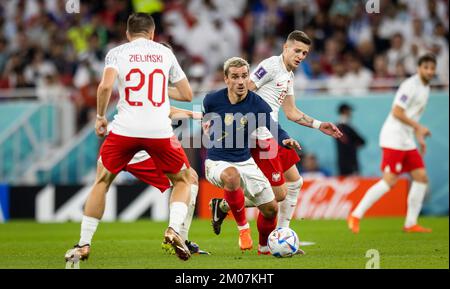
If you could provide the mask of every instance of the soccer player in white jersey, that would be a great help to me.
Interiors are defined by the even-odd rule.
[[[262,61],[250,77],[249,89],[257,93],[271,106],[274,119],[278,122],[278,113],[281,106],[288,119],[298,124],[308,127],[318,129],[324,133],[338,139],[342,134],[336,126],[329,122],[321,122],[310,117],[298,109],[295,104],[294,87],[294,72],[302,61],[306,58],[310,50],[311,40],[304,32],[296,30],[290,33],[283,47],[282,55],[271,57]],[[270,159],[261,158],[262,147],[277,145],[269,131],[263,127],[257,130],[257,138],[260,145],[252,150],[252,157],[271,184],[279,205],[278,220],[277,227],[289,227],[291,219],[294,213],[303,181],[295,165],[300,159],[295,150],[279,146],[277,157]],[[213,216],[219,216],[212,219],[213,227],[216,234],[220,234],[220,226],[228,210],[227,203],[219,199],[213,199],[210,205],[213,211]],[[248,207],[253,205],[247,202]]]
[[[169,225],[164,234],[164,242],[172,245],[178,257],[183,260],[188,260],[191,255],[183,239],[179,234],[181,226],[186,217],[190,196],[190,166],[183,148],[174,135],[169,116],[170,112],[170,105],[168,97],[168,82],[172,83],[178,92],[174,98],[181,101],[192,101],[192,92],[188,80],[170,49],[153,41],[155,26],[153,18],[146,13],[134,13],[127,20],[127,38],[129,42],[110,50],[106,57],[103,75],[97,94],[97,118],[95,126],[96,134],[103,138],[107,133],[107,121],[105,114],[114,83],[117,77],[120,97],[111,130],[100,149],[96,180],[86,202],[81,227],[81,238],[77,245],[65,254],[66,261],[71,261],[75,258],[83,260],[88,258],[92,239],[105,208],[106,193],[117,174],[124,169],[137,152],[144,150],[151,156],[159,170],[169,178],[173,185],[170,201]]]
[[[417,73],[403,82],[397,92],[393,104],[392,109],[381,130],[379,144],[383,153],[381,168],[384,177],[369,189],[363,198],[348,218],[348,228],[355,233],[359,232],[359,222],[367,210],[396,184],[399,175],[403,173],[409,173],[412,179],[412,183],[409,191],[407,203],[407,214],[403,230],[407,232],[428,233],[432,230],[418,225],[418,218],[428,184],[428,178],[423,159],[426,149],[425,138],[431,135],[429,129],[419,123],[421,117],[424,111],[429,97],[430,87],[430,81],[434,78],[436,71],[436,58],[429,53],[419,58]],[[419,144],[419,150],[417,149],[414,136]]]

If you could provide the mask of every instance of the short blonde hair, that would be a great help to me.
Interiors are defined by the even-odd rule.
[[[248,62],[244,59],[239,57],[233,57],[225,61],[223,69],[224,71],[224,75],[227,76],[228,76],[229,68],[232,67],[240,68],[241,67],[246,66],[248,71],[249,71],[250,67]]]

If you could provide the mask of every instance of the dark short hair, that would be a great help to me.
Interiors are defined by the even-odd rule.
[[[311,39],[308,36],[305,32],[297,30],[295,30],[289,34],[287,40],[288,41],[298,41],[303,43],[307,45],[311,45],[312,43]]]
[[[344,113],[348,111],[352,111],[353,109],[351,105],[350,107],[350,105],[346,103],[343,103],[339,105],[338,109],[338,113],[340,114]]]
[[[153,30],[155,27],[155,23],[153,18],[151,15],[144,13],[134,13],[129,16],[129,17],[127,21],[127,30],[130,34],[147,33],[148,33],[149,30]]]
[[[423,63],[430,62],[434,63],[436,66],[437,62],[436,57],[434,54],[429,53],[420,57],[418,61],[418,66],[421,66]]]

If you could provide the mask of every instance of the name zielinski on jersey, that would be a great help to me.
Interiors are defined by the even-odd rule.
[[[145,55],[135,54],[131,54],[133,55],[129,55],[129,60],[131,63],[138,62],[148,62],[159,63],[163,63],[163,56],[161,55],[149,54]]]

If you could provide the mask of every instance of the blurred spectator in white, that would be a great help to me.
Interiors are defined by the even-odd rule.
[[[80,88],[88,84],[91,80],[92,76],[95,76],[96,78],[100,78],[102,74],[103,68],[103,63],[97,61],[91,57],[91,59],[88,54],[82,54],[79,59],[79,63],[76,71],[74,76],[73,83],[76,88]]]
[[[338,96],[347,95],[348,93],[348,89],[349,87],[346,81],[346,68],[342,62],[336,62],[333,67],[333,74],[329,77],[327,81],[327,85],[328,93],[331,95]]]
[[[349,69],[345,77],[345,82],[349,88],[349,94],[355,96],[363,96],[369,92],[369,88],[371,84],[372,80],[372,72],[368,69],[361,65],[361,61],[356,57],[350,56],[347,61]]]
[[[403,36],[399,33],[395,33],[397,34],[394,34],[391,40],[391,48],[387,51],[388,67],[390,73],[395,74],[397,64],[404,61],[404,59],[408,56],[409,52],[407,45],[405,45]]]
[[[429,49],[430,43],[432,39],[428,36],[423,33],[423,23],[420,19],[416,18],[416,19],[412,20],[411,28],[411,32],[405,40],[406,49],[409,50],[409,54],[406,55],[404,61],[405,67],[409,75],[415,74],[417,69],[417,62],[421,55],[425,54]]]
[[[205,79],[205,83],[204,90],[202,93],[220,89],[224,86],[224,79],[223,66],[218,66],[214,72],[207,75]]]
[[[197,57],[193,59],[191,63],[187,72],[187,75],[189,75],[189,80],[192,90],[194,93],[194,95],[199,95],[201,90],[205,85],[205,78],[207,74],[208,69],[204,62],[202,58]]]
[[[58,73],[46,73],[37,83],[37,90],[36,92],[39,99],[45,101],[57,102],[65,100],[65,101],[69,100],[70,93],[66,87],[62,85],[57,74]]]
[[[229,58],[240,54],[241,44],[241,39],[242,37],[240,29],[235,22],[229,19],[222,17],[221,13],[215,13],[211,19],[214,26],[215,32],[217,36],[222,40],[219,42],[222,53],[222,62]],[[213,71],[213,69],[210,70]]]
[[[36,84],[43,81],[43,78],[47,75],[53,75],[57,73],[56,67],[50,60],[46,59],[43,50],[37,50],[34,54],[33,59],[31,63],[25,67],[24,75],[29,83],[33,83]]]
[[[185,42],[188,41],[189,33],[189,26],[186,20],[180,7],[176,7],[176,9],[170,10],[164,14],[163,19],[163,24],[165,32],[171,37],[173,45],[186,45]]]
[[[391,39],[394,35],[399,34],[404,35],[408,33],[407,28],[408,30],[409,24],[408,19],[404,19],[399,15],[397,6],[391,2],[389,5],[384,8],[383,13],[383,18],[380,25],[378,32],[379,37],[386,39]]]

